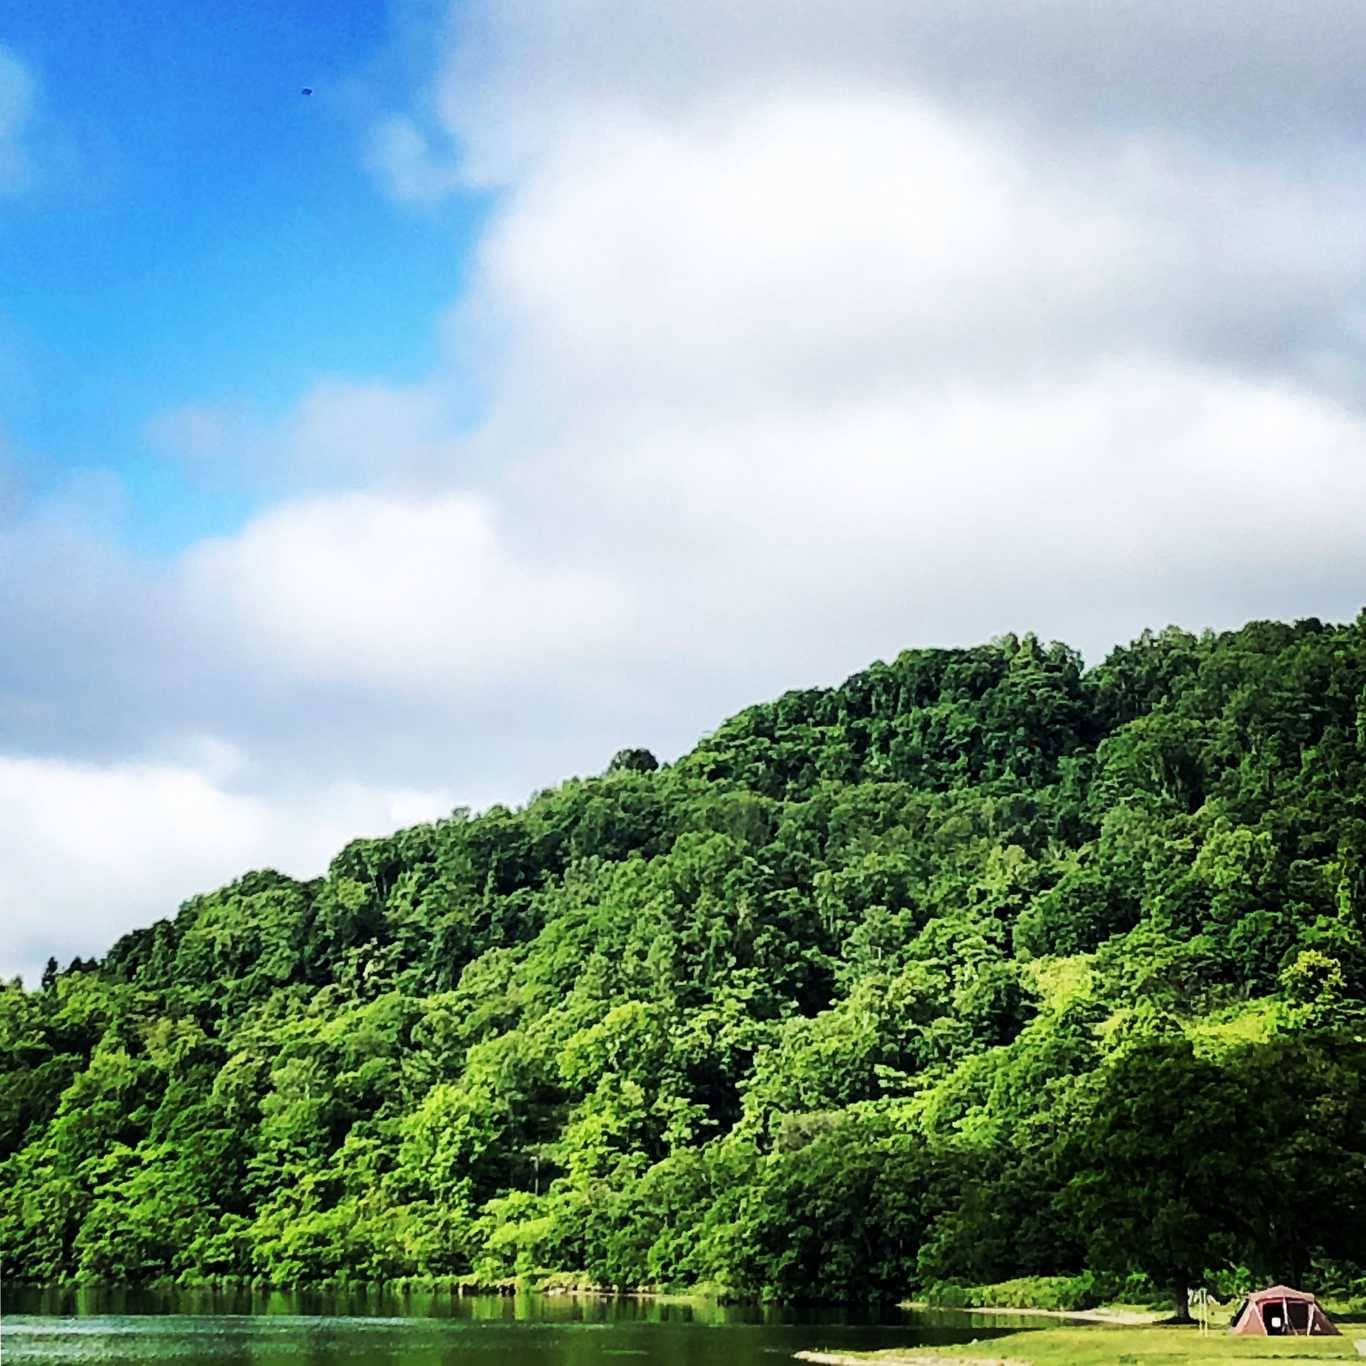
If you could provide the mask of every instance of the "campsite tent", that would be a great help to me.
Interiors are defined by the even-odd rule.
[[[1338,1329],[1332,1324],[1312,1294],[1277,1285],[1249,1295],[1235,1315],[1230,1328],[1231,1333],[1239,1335],[1338,1335]]]

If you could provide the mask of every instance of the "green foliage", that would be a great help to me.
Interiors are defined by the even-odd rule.
[[[1056,1311],[1071,1311],[1091,1309],[1122,1294],[1131,1299],[1133,1288],[1087,1271],[1074,1275],[1016,1277],[1002,1282],[974,1285],[948,1283],[932,1284],[925,1289],[924,1298],[927,1303],[941,1308],[1000,1308],[1005,1309],[1038,1308]]]
[[[500,807],[349,844],[318,881],[255,872],[120,940],[100,963],[49,964],[36,991],[0,987],[0,1247],[13,1277],[138,1283],[240,1277],[281,1284],[404,1277],[674,1287],[707,1283],[737,1294],[850,1300],[914,1294],[1076,1307],[1125,1287],[1323,1275],[1354,1285],[1366,1227],[1366,616],[1350,626],[1260,623],[1227,634],[1148,633],[1088,672],[1068,648],[1011,636],[972,650],[910,651],[830,689],[791,693],[735,716],[673,765],[623,748],[604,773],[540,793],[519,811]]]

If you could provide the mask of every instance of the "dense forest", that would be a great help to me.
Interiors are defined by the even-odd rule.
[[[105,957],[0,988],[0,1249],[9,1275],[43,1282],[474,1280],[570,1276],[607,1287],[710,1285],[738,1295],[859,1301],[1044,1274],[1165,1288],[1273,1276],[1327,1287],[1354,1281],[1366,1225],[1366,612],[1352,625],[1254,623],[1235,633],[1150,632],[1088,671],[1072,649],[1011,636],[974,649],[909,651],[829,689],[794,692],[736,715],[672,765],[623,749],[600,776],[567,781],[516,810],[497,808],[350,844],[314,882],[257,871],[120,940]]]

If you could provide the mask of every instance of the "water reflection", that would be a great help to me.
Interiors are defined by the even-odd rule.
[[[8,1292],[3,1326],[6,1362],[140,1363],[193,1360],[211,1366],[326,1366],[401,1363],[412,1366],[621,1366],[776,1366],[801,1348],[870,1349],[986,1339],[1007,1329],[958,1315],[860,1312],[834,1313],[767,1306],[724,1306],[708,1300],[626,1299],[562,1296],[461,1296],[417,1291],[399,1294],[360,1290],[343,1293],[63,1290]]]

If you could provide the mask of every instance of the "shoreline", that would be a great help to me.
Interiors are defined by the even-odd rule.
[[[878,1366],[1030,1366],[1027,1362],[1017,1358],[974,1356],[957,1356],[940,1353],[878,1354],[875,1358],[848,1353],[813,1351],[794,1352],[794,1358],[818,1366],[870,1366],[870,1361],[875,1361]]]
[[[1167,1316],[1161,1311],[1108,1309],[1103,1307],[1094,1309],[1066,1311],[1034,1307],[981,1306],[941,1306],[922,1301],[903,1301],[897,1307],[913,1310],[1004,1316],[1040,1317],[1066,1321],[1077,1321],[1124,1326],[1141,1326],[1161,1323]]]

